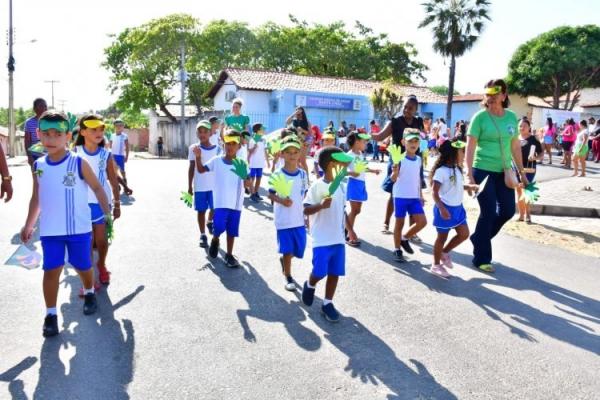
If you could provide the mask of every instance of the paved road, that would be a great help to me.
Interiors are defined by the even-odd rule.
[[[64,329],[58,338],[43,340],[40,330],[44,311],[41,293],[41,271],[0,266],[1,319],[0,338],[0,398],[77,399],[593,399],[598,397],[600,361],[600,261],[506,236],[499,237],[495,243],[498,271],[493,277],[459,265],[448,283],[428,274],[431,246],[425,243],[409,264],[394,264],[391,254],[392,237],[379,234],[384,198],[378,187],[380,179],[369,177],[370,200],[356,225],[363,242],[362,249],[347,249],[347,276],[341,282],[335,304],[345,317],[338,325],[327,324],[319,313],[320,300],[310,310],[300,306],[298,296],[285,291],[276,256],[275,232],[268,205],[250,206],[243,212],[241,238],[235,246],[244,268],[229,271],[220,262],[210,263],[203,250],[198,248],[194,214],[179,202],[179,191],[186,187],[187,161],[157,160],[147,161],[135,160],[128,165],[135,198],[123,210],[123,217],[116,225],[116,239],[108,257],[114,283],[99,295],[100,311],[93,317],[84,317],[76,293],[80,285],[73,271],[68,269],[61,284],[59,325]],[[14,167],[16,197],[8,205],[0,204],[0,258],[5,261],[17,246],[11,240],[24,219],[31,184],[25,167]],[[310,271],[310,249],[307,258],[295,267],[295,277],[301,283]],[[469,264],[470,244],[458,248],[457,263]],[[433,231],[429,226],[423,234],[426,243],[432,243]]]

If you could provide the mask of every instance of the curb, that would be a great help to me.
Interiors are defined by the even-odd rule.
[[[600,209],[590,208],[575,207],[554,205],[532,204],[530,208],[533,215],[544,215],[551,216],[568,217],[591,218],[600,218]]]

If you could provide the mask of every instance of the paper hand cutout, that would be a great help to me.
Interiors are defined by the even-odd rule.
[[[287,180],[283,173],[278,173],[271,176],[269,180],[269,185],[276,191],[277,195],[281,198],[289,198],[291,194],[293,184],[293,180]]]

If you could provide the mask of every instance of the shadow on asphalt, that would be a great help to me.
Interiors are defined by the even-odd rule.
[[[596,354],[600,354],[600,336],[596,335],[593,328],[578,322],[542,311],[532,306],[493,290],[493,286],[509,288],[520,291],[534,291],[554,302],[557,309],[562,310],[558,305],[572,309],[567,314],[583,318],[596,323],[600,322],[600,302],[596,300],[552,284],[517,269],[501,264],[495,263],[496,273],[492,275],[481,273],[482,277],[466,280],[454,274],[448,281],[437,278],[428,272],[429,266],[417,262],[395,263],[389,250],[363,241],[361,246],[364,251],[391,265],[400,273],[418,281],[430,289],[450,296],[466,298],[485,311],[490,318],[505,325],[511,333],[531,342],[538,342],[534,335],[517,326],[505,321],[507,315],[512,320],[556,339]],[[453,263],[465,266],[471,265],[472,255],[456,252],[452,252]],[[422,252],[431,255],[433,250],[431,244],[412,245]]]
[[[24,383],[21,379],[17,379],[20,374],[31,367],[37,362],[37,358],[31,356],[24,359],[15,366],[0,374],[0,382],[8,382],[8,389],[12,399],[15,400],[27,399],[27,396],[24,390]]]
[[[121,321],[115,319],[115,311],[131,302],[144,288],[143,284],[127,296],[113,304],[108,290],[102,290],[97,294],[98,312],[90,317],[82,314],[83,301],[77,295],[81,283],[77,275],[65,268],[62,291],[69,286],[71,291],[70,302],[62,304],[59,318],[62,322],[61,332],[58,336],[46,339],[40,352],[40,365],[38,382],[33,398],[55,398],[59,396],[64,399],[85,398],[130,399],[126,389],[133,378],[135,341],[133,325],[130,320],[125,319]]]
[[[226,268],[220,257],[207,264],[204,269],[208,269],[218,277],[225,288],[230,291],[240,293],[248,304],[249,309],[237,310],[237,315],[243,331],[244,339],[250,342],[256,342],[257,338],[253,332],[248,319],[253,318],[272,323],[279,323],[283,325],[290,336],[302,349],[309,351],[317,351],[321,345],[321,338],[315,333],[300,323],[306,320],[306,316],[296,301],[289,302],[274,292],[251,264],[244,261],[241,267],[233,269]],[[281,284],[283,285],[284,280],[282,275]]]
[[[600,238],[596,237],[598,236],[588,234],[584,232],[560,228],[555,226],[547,225],[536,222],[533,224],[541,226],[551,231],[561,234],[577,237],[581,238],[584,242],[589,244],[600,243]]]

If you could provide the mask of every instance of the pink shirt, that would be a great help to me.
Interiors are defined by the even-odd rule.
[[[576,126],[570,125],[563,131],[562,137],[564,142],[574,142],[576,138],[577,134],[575,127]]]
[[[547,125],[544,132],[544,136],[550,137],[554,137],[555,133],[556,133],[556,129],[553,125],[551,128],[548,128]]]

